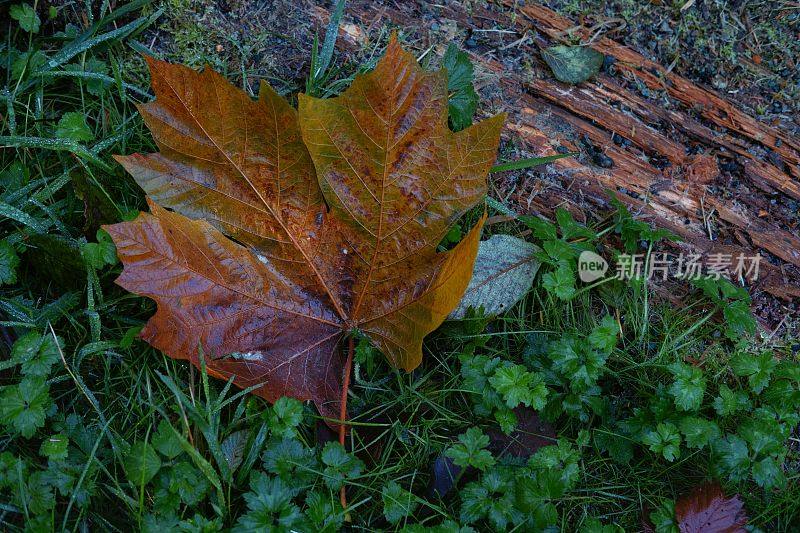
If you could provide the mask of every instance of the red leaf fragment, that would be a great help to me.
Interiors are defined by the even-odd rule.
[[[712,482],[695,488],[691,493],[682,497],[676,502],[675,509],[676,518],[681,533],[738,533],[747,531],[743,528],[747,523],[747,517],[743,510],[744,505],[738,494],[731,497],[726,497],[718,483]]]

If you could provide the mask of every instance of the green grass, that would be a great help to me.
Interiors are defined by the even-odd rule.
[[[768,347],[750,338],[738,344],[728,338],[731,321],[721,315],[732,299],[714,300],[696,288],[682,309],[662,302],[646,285],[607,283],[587,291],[572,278],[575,295],[560,299],[543,282],[561,263],[547,258],[529,294],[509,312],[490,321],[479,318],[446,324],[426,340],[423,364],[410,374],[393,369],[366,343],[359,350],[349,402],[353,428],[347,445],[364,465],[326,445],[326,430],[312,406],[290,401],[274,406],[165,356],[134,337],[155,309],[151,301],[128,294],[112,283],[122,269],[96,232],[100,224],[125,219],[144,207],[143,194],[110,155],[155,149],[134,107],[148,95],[139,39],[158,13],[145,2],[134,2],[115,19],[104,10],[74,35],[52,37],[53,24],[42,14],[40,33],[28,33],[14,20],[4,24],[0,61],[6,68],[0,95],[0,237],[20,263],[0,288],[0,524],[8,531],[177,529],[211,531],[250,524],[303,523],[300,530],[333,530],[346,519],[338,503],[337,474],[345,475],[352,528],[396,530],[409,524],[467,523],[461,509],[492,475],[506,483],[490,499],[527,507],[526,516],[555,509],[554,525],[565,531],[579,530],[591,516],[635,532],[640,527],[642,514],[682,495],[699,482],[718,476],[729,493],[741,493],[753,524],[765,531],[792,531],[800,519],[796,440],[768,436],[787,481],[768,490],[748,472],[734,480],[709,450],[680,447],[680,456],[671,462],[642,443],[642,436],[664,420],[682,420],[667,391],[675,379],[668,368],[677,361],[696,361],[707,383],[699,411],[717,422],[724,433],[740,434],[742,416],[715,417],[712,404],[722,383],[767,406],[767,401],[752,390],[746,374],[732,373],[730,359],[769,350],[789,368],[797,368],[792,339],[771,339]],[[498,392],[470,381],[466,367],[483,357],[521,366],[545,377],[551,399],[574,388],[570,375],[554,369],[559,355],[535,350],[537,343],[575,335],[580,345],[607,314],[621,327],[620,339],[607,353],[596,381],[605,413],[586,408],[571,414],[555,401],[541,412],[551,420],[578,471],[574,479],[546,481],[550,496],[541,496],[526,480],[542,480],[560,468],[540,465],[557,448],[546,448],[527,464],[496,455],[497,466],[463,473],[459,487],[441,498],[427,496],[432,464],[470,428],[498,432],[495,416],[508,408],[491,400]],[[627,230],[635,241],[660,238],[619,211],[601,220],[582,238],[551,237],[576,250],[590,242],[622,251]],[[524,219],[493,225],[488,232],[520,234],[542,246],[541,226]],[[355,67],[314,79],[313,88],[322,96],[344,89]],[[621,463],[596,445],[605,433],[630,444],[631,460]],[[40,390],[35,398],[25,397],[31,418],[10,412],[10,399],[25,395],[32,383]],[[392,524],[386,520],[384,500],[395,503],[414,512]],[[635,408],[663,410],[643,417],[644,430],[630,427]],[[503,529],[489,515],[470,524],[477,530]],[[80,7],[68,5],[56,20],[79,20]],[[537,530],[532,519],[507,526],[520,531]],[[296,446],[277,466],[272,462],[283,446]],[[783,427],[793,430],[798,421],[780,412]],[[516,501],[533,496],[541,497],[534,509]],[[481,214],[477,209],[460,224],[467,229]],[[386,487],[390,479],[413,495]],[[19,355],[28,344],[35,356]]]

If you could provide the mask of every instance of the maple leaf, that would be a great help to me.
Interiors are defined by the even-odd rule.
[[[342,338],[357,328],[367,335],[393,365],[409,370],[420,364],[422,340],[456,307],[471,277],[483,218],[453,250],[438,253],[437,245],[459,217],[485,197],[487,175],[495,159],[504,115],[498,115],[455,134],[448,129],[446,71],[425,72],[393,37],[375,71],[356,77],[351,87],[337,98],[319,99],[300,94],[298,112],[264,82],[256,101],[211,70],[199,72],[148,58],[156,100],[138,107],[160,152],[116,157],[148,195],[150,210],[133,221],[106,226],[125,268],[117,283],[126,289],[157,301],[158,309],[140,334],[147,342],[176,359],[188,359],[198,366],[201,347],[210,373],[245,387],[259,385],[255,392],[273,402],[284,395],[315,402],[323,415],[338,419],[345,360],[339,348]]]
[[[744,512],[744,504],[737,494],[729,498],[724,494],[719,484],[714,482],[697,487],[689,494],[682,497],[675,503],[675,515],[680,531],[686,533],[744,533],[747,522],[747,517]]]

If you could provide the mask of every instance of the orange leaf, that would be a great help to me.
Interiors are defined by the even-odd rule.
[[[420,363],[422,341],[457,305],[470,279],[484,217],[451,252],[438,253],[436,247],[453,223],[486,195],[486,177],[495,160],[503,114],[453,134],[447,127],[446,73],[424,71],[394,38],[373,72],[357,77],[350,88],[337,98],[316,99],[301,94],[299,113],[264,83],[256,102],[212,71],[198,73],[185,67],[149,60],[156,101],[139,107],[160,151],[117,158],[148,194],[152,213],[106,228],[114,240],[125,268],[117,283],[157,302],[158,310],[141,334],[144,339],[173,358],[197,361],[200,346],[206,355],[209,372],[244,387],[262,383],[256,393],[272,401],[284,395],[315,402],[323,415],[337,419],[344,361],[337,346],[345,335],[356,328],[366,333],[394,365],[410,371]]]

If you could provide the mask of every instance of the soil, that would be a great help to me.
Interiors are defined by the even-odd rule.
[[[448,43],[454,41],[469,53],[476,66],[476,85],[481,97],[479,115],[508,111],[501,156],[505,161],[569,150],[581,155],[528,171],[493,174],[490,193],[518,212],[552,217],[555,206],[565,206],[580,220],[593,221],[607,216],[611,190],[641,218],[672,231],[684,239],[671,253],[763,255],[759,279],[749,284],[757,316],[768,330],[781,326],[781,335],[798,325],[800,313],[800,157],[798,106],[800,101],[800,10],[786,2],[638,1],[551,1],[537,4],[523,1],[410,1],[380,2],[358,0],[349,2],[339,32],[333,79],[348,79],[360,66],[378,57],[392,29],[430,66],[437,66]],[[253,92],[262,78],[288,96],[304,89],[315,34],[322,40],[332,4],[328,2],[248,2],[237,0],[209,3],[172,0],[160,27],[140,39],[163,57],[199,66],[208,63]],[[587,44],[607,55],[600,75],[574,88],[557,82],[539,56],[539,48],[558,44]],[[668,285],[661,292],[678,303],[685,288]]]

